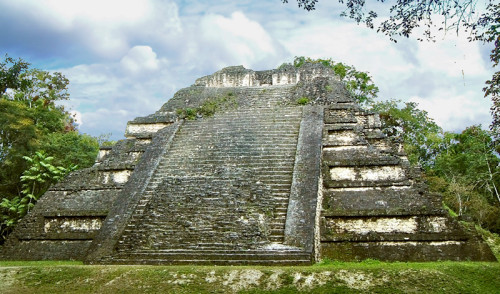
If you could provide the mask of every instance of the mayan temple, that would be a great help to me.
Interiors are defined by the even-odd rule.
[[[83,260],[87,263],[122,264],[309,264],[325,258],[345,261],[371,259],[394,261],[474,260],[489,261],[496,260],[490,249],[474,232],[467,230],[443,211],[441,196],[429,192],[417,168],[411,167],[400,144],[395,143],[383,134],[379,115],[361,109],[331,70],[319,64],[306,64],[301,67],[285,66],[275,70],[255,71],[239,66],[226,68],[197,80],[192,86],[179,91],[155,113],[129,121],[124,139],[112,147],[102,147],[94,166],[71,173],[65,180],[52,187],[38,202],[35,207],[18,225],[5,244],[0,258],[20,260]]]

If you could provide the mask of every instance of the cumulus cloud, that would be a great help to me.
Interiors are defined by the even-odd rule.
[[[280,59],[285,51],[282,45],[278,42],[257,22],[248,18],[244,13],[237,11],[228,16],[217,14],[209,14],[205,15],[195,23],[188,26],[189,34],[186,38],[186,50],[182,52],[183,60],[188,61],[207,72],[213,71],[229,65],[241,65],[252,68],[272,64],[274,65],[276,59]]]
[[[462,94],[454,93],[453,94],[441,92],[440,94],[425,99],[421,97],[412,97],[408,100],[410,101],[418,103],[420,109],[427,111],[430,117],[434,119],[438,125],[440,125],[444,130],[459,132],[469,126],[477,124],[482,124],[486,129],[491,121],[491,117],[488,115],[489,111],[489,103],[480,97],[478,97],[473,93],[467,92]],[[477,99],[471,99],[470,96],[476,96]]]
[[[148,45],[139,45],[131,47],[116,61],[81,65],[60,69],[71,81],[70,88],[72,97],[68,106],[81,112],[81,131],[97,134],[99,127],[111,131],[114,137],[122,135],[127,121],[139,116],[145,116],[155,111],[173,95],[175,90],[189,86],[197,78],[229,65],[242,64],[249,68],[254,68],[271,63],[284,48],[274,40],[260,24],[249,19],[240,11],[227,16],[212,14],[202,17],[199,21],[182,28],[184,45],[177,48],[165,47],[161,42],[154,48]],[[174,59],[174,55],[182,57]]]
[[[143,72],[156,71],[160,68],[160,64],[166,63],[165,61],[161,62],[161,61],[157,59],[157,54],[153,51],[151,47],[147,46],[135,46],[129,50],[127,54],[121,59],[120,64],[123,69],[131,73],[136,74]]]
[[[0,23],[1,27],[9,27],[13,29],[0,31],[0,44],[7,46],[11,38],[15,38],[17,42],[22,42],[26,45],[36,46],[41,52],[71,56],[71,54],[88,56],[88,51],[100,58],[114,58],[125,53],[135,43],[152,36],[159,39],[167,38],[180,32],[181,28],[177,5],[171,1],[149,0],[140,1],[128,0],[108,0],[104,1],[96,0],[75,0],[71,1],[61,0],[34,1],[29,0],[19,0],[15,1],[1,1]],[[15,23],[21,26],[11,26]],[[35,38],[25,38],[31,35]],[[48,48],[54,50],[49,52]]]
[[[173,88],[165,84],[171,83],[176,84],[175,71],[167,66],[167,61],[163,58],[159,58],[153,49],[148,46],[134,46],[117,62],[104,63],[88,65],[80,65],[69,68],[58,69],[69,78],[71,82],[69,87],[72,99],[64,102],[65,106],[79,114],[80,130],[84,132],[96,135],[103,133],[113,133],[113,138],[118,138],[122,136],[127,122],[137,116],[144,116],[157,110],[173,93]]]
[[[358,70],[370,72],[381,91],[379,96],[383,99],[395,98],[417,102],[445,128],[456,130],[477,123],[489,124],[489,102],[482,98],[481,88],[492,73],[488,59],[488,46],[468,42],[465,38],[450,35],[434,43],[420,43],[413,39],[406,39],[394,44],[385,36],[358,25],[347,19],[336,18],[341,8],[333,2],[320,1],[317,12],[305,12],[292,3],[285,5],[278,1],[235,1],[223,0],[215,2],[194,1],[176,2],[169,0],[105,0],[70,1],[58,0],[36,1],[32,0],[0,1],[0,25],[6,29],[0,30],[0,49],[27,59],[38,67],[62,71],[70,80],[71,101],[66,102],[79,116],[82,131],[95,135],[112,132],[115,139],[122,136],[128,120],[154,112],[177,90],[190,85],[197,78],[230,65],[242,65],[256,70],[273,68],[295,56],[308,56],[314,58],[330,58],[355,66]]]

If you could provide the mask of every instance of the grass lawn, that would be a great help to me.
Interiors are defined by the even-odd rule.
[[[431,262],[413,263],[399,262],[389,263],[371,260],[360,262],[343,262],[327,261],[311,266],[268,266],[202,266],[84,265],[80,262],[68,261],[0,261],[0,294],[17,293],[161,293],[352,293],[500,293],[500,262]],[[497,257],[500,261],[500,236],[478,228],[479,232]]]
[[[500,264],[493,262],[461,262],[389,263],[370,260],[362,262],[328,262],[311,266],[292,267],[220,266],[154,266],[84,265],[78,262],[0,262],[0,293],[189,293],[500,293]]]

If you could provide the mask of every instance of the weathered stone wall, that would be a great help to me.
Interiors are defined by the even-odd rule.
[[[72,173],[63,181],[50,189],[17,227],[3,248],[1,257],[5,259],[84,259],[87,263],[214,264],[308,264],[314,259],[359,260],[369,258],[384,260],[495,260],[490,249],[473,233],[465,230],[442,211],[440,195],[431,194],[421,179],[419,170],[411,167],[400,145],[392,145],[382,132],[379,115],[361,110],[332,71],[319,64],[307,64],[298,69],[292,66],[266,71],[254,71],[240,67],[230,67],[197,80],[194,85],[179,91],[154,114],[134,119],[127,125],[126,138],[112,147],[102,147],[94,167]],[[208,103],[225,103],[212,118],[197,116],[193,121],[177,118],[177,110],[196,109]],[[309,101],[307,106],[298,105],[299,99]]]
[[[160,130],[174,123],[178,119],[174,112],[158,112],[148,116],[135,118],[133,121],[129,121],[126,128],[125,135],[126,138],[134,138],[146,140],[150,140],[154,134],[155,134]]]
[[[66,179],[50,188],[40,199],[33,209],[18,225],[5,244],[2,253],[2,259],[25,259],[29,260],[48,259],[64,260],[71,259],[82,260],[86,255],[88,249],[95,235],[100,229],[109,209],[117,198],[124,185],[128,180],[148,143],[142,140],[131,139],[119,141],[114,147],[103,147],[93,167],[71,173]]]
[[[302,112],[302,107],[276,107],[278,102],[270,93],[258,91],[246,96],[245,106],[229,112],[217,114],[213,117],[201,120],[187,121],[181,126],[163,156],[150,181],[135,208],[123,231],[112,247],[116,250],[103,254],[106,262],[137,262],[136,256],[140,256],[144,262],[155,263],[158,257],[153,252],[171,253],[170,260],[183,259],[183,254],[172,254],[187,251],[205,252],[204,258],[234,251],[253,250],[259,255],[265,254],[277,244],[283,244],[284,229],[299,129]],[[269,102],[275,107],[267,108]],[[98,259],[89,262],[103,262]]]
[[[309,83],[319,77],[330,78],[339,81],[339,78],[335,75],[331,69],[317,64],[304,64],[301,68],[296,68],[292,66],[288,66],[278,69],[263,71],[255,71],[247,69],[242,66],[237,66],[227,67],[211,75],[197,79],[194,86],[211,87],[238,87],[269,86],[294,85],[300,82]]]
[[[322,181],[323,185],[320,222],[320,241],[318,258],[327,258],[350,261],[370,258],[381,260],[395,261],[399,260],[418,261],[443,260],[496,260],[484,243],[478,242],[477,234],[467,232],[454,220],[447,216],[441,207],[441,196],[429,193],[427,187],[421,180],[419,170],[411,167],[400,146],[392,146],[380,129],[381,125],[378,115],[363,111],[351,103],[330,106],[325,109],[322,160]]]

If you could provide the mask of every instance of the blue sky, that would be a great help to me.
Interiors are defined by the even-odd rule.
[[[489,125],[491,118],[489,114],[490,101],[484,98],[481,89],[493,72],[488,61],[489,47],[478,43],[468,43],[465,33],[459,36],[452,32],[438,34],[435,42],[419,42],[414,39],[401,39],[396,44],[384,36],[339,16],[343,8],[334,1],[319,1],[316,11],[309,12],[299,9],[293,0],[283,5],[280,0],[200,1],[134,0],[0,0],[0,53],[22,58],[40,69],[63,72],[70,80],[70,100],[66,104],[77,116],[80,131],[96,136],[111,133],[114,139],[122,138],[128,120],[154,112],[178,90],[194,83],[195,79],[214,72],[226,66],[241,65],[256,70],[275,68],[284,62],[291,62],[294,56],[308,56],[314,58],[331,58],[370,73],[381,90],[379,96],[381,100],[393,98],[416,102],[447,131],[459,131],[473,124]]]

